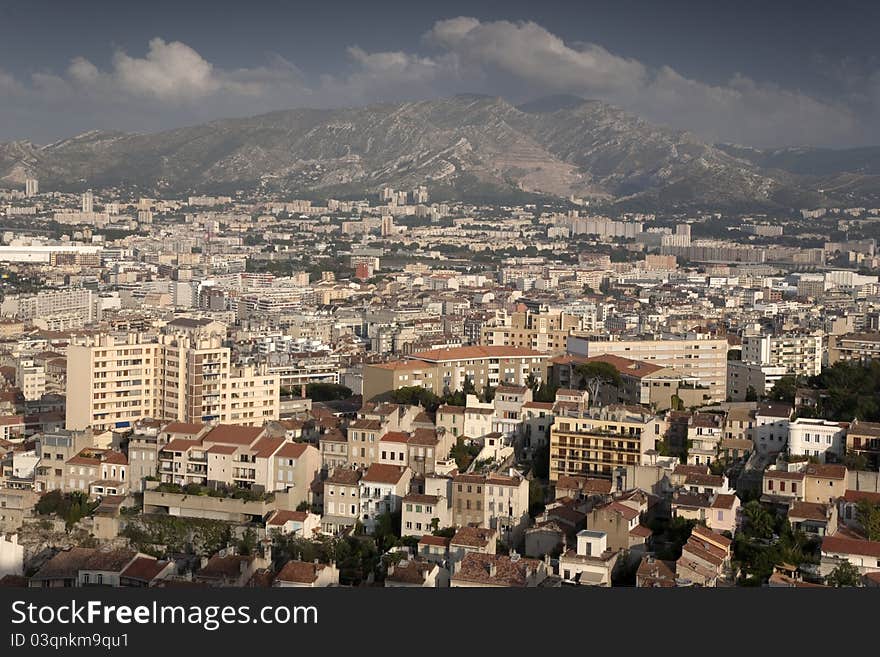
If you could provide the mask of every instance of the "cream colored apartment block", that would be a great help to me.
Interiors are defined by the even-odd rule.
[[[236,367],[230,361],[232,355],[219,336],[162,335],[150,338],[131,333],[123,338],[105,335],[72,344],[68,348],[66,428],[79,431],[91,427],[96,433],[127,426],[142,418],[191,423],[208,422],[247,425],[261,425],[267,420],[279,419],[279,378],[255,367]]]

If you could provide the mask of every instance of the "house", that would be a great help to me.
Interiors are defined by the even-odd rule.
[[[417,588],[435,588],[448,586],[448,572],[435,561],[416,559],[404,559],[395,564],[389,564],[384,584],[385,588],[400,588],[404,587]]]
[[[347,528],[354,527],[360,516],[360,487],[361,473],[356,470],[340,468],[332,471],[330,475],[323,483],[323,496],[324,512],[322,518],[322,532],[334,535]]]
[[[837,506],[829,504],[801,501],[792,501],[788,510],[787,517],[793,530],[802,532],[810,536],[817,536],[834,535],[837,531]]]
[[[430,535],[426,534],[421,537],[417,546],[417,553],[419,558],[429,561],[433,561],[442,565],[446,563],[449,557],[451,539],[446,537]]]
[[[789,424],[793,411],[792,405],[776,402],[759,403],[754,415],[754,425],[750,432],[750,436],[758,452],[763,455],[778,453],[786,449],[789,430]]]
[[[498,540],[498,534],[496,530],[490,528],[469,526],[459,528],[449,543],[449,559],[452,564],[462,560],[469,553],[495,554]]]
[[[243,587],[251,578],[256,571],[266,565],[265,560],[254,555],[247,555],[227,554],[223,551],[209,559],[203,558],[203,563],[200,569],[195,572],[193,578],[194,582],[216,587]]]
[[[360,520],[367,531],[371,533],[375,528],[378,517],[385,513],[395,513],[400,510],[403,498],[407,494],[412,476],[412,470],[405,466],[390,465],[379,463],[372,463],[360,481]]]
[[[612,483],[611,479],[582,477],[573,475],[560,475],[555,486],[555,495],[556,499],[564,497],[575,499],[590,499],[600,502],[611,501]]]
[[[113,550],[75,547],[57,553],[42,566],[30,579],[29,586],[35,588],[79,587],[100,585],[120,587],[122,574],[140,555],[132,550],[124,549]]]
[[[733,535],[739,525],[741,503],[739,497],[734,494],[717,494],[713,500],[707,518],[707,526],[714,531],[722,533],[727,532]]]
[[[855,420],[850,424],[846,439],[846,450],[848,454],[853,454],[865,457],[867,465],[867,469],[877,471],[880,467],[880,423],[874,422],[864,422]]]
[[[858,507],[860,502],[865,502],[880,506],[880,492],[874,492],[854,490],[849,489],[837,500],[838,512],[838,520],[847,527],[855,530],[860,533],[864,533],[864,529],[859,521],[858,512]]]
[[[804,500],[804,484],[805,476],[804,472],[783,470],[771,466],[763,473],[761,502],[776,503],[787,507],[791,500]]]
[[[154,586],[174,573],[175,566],[173,561],[163,561],[151,556],[139,555],[120,573],[120,586],[126,587],[145,588]]]
[[[576,549],[564,552],[559,558],[559,573],[564,581],[581,585],[607,587],[611,586],[611,575],[617,562],[620,552],[609,548],[606,533],[602,531],[583,530],[577,533]]]
[[[403,536],[422,536],[427,532],[450,526],[451,516],[447,502],[443,497],[435,495],[417,494],[408,494],[403,498],[402,507],[401,532]]]
[[[676,587],[676,562],[657,559],[654,554],[645,554],[640,561],[636,574],[636,588],[671,588]]]
[[[789,423],[788,450],[789,455],[816,457],[822,464],[830,460],[837,461],[843,458],[846,444],[847,423],[835,422],[820,419],[806,418],[799,418]]]
[[[343,468],[348,466],[349,460],[349,442],[345,435],[337,429],[326,432],[320,436],[318,444],[321,456],[322,469],[328,471],[332,471],[337,468]]]
[[[546,561],[524,558],[514,552],[510,556],[472,552],[455,564],[450,586],[455,587],[537,587],[550,575]]]
[[[294,587],[309,587],[313,588],[339,586],[339,571],[334,562],[323,564],[316,562],[307,562],[291,560],[286,563],[278,573],[273,582],[273,587],[285,588]]]
[[[676,573],[679,580],[683,580],[702,587],[714,587],[730,567],[732,541],[718,533],[701,525],[697,525],[692,529],[690,537],[683,547],[681,556],[676,563]]]
[[[804,473],[804,484],[805,488],[804,501],[816,503],[834,504],[837,499],[845,495],[847,486],[847,469],[844,465],[836,464],[817,464],[811,463],[806,466]]]
[[[266,530],[267,536],[277,532],[282,535],[293,535],[304,538],[311,539],[321,529],[321,516],[305,511],[275,510],[268,517],[266,521]]]
[[[609,548],[614,551],[626,550],[644,544],[644,537],[634,536],[630,533],[639,526],[640,510],[617,501],[612,502],[595,508],[587,515],[586,523],[587,529],[606,533],[606,542]]]
[[[820,570],[823,576],[827,576],[844,560],[848,561],[857,568],[862,575],[867,575],[880,572],[880,541],[861,540],[839,536],[830,536],[826,535],[822,540]]]

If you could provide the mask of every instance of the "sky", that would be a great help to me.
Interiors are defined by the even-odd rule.
[[[547,95],[570,94],[613,103],[651,122],[692,132],[705,140],[759,147],[814,146],[845,147],[880,144],[880,2],[838,0],[834,2],[792,1],[573,0],[400,2],[388,0],[285,2],[278,0],[149,1],[89,0],[0,0],[0,141],[25,139],[44,144],[93,129],[153,132],[211,120],[299,107],[341,107],[473,93],[500,95],[517,104]]]

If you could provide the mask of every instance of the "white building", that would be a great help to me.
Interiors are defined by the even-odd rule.
[[[846,434],[847,424],[818,419],[799,418],[789,423],[788,446],[788,453],[797,456],[815,456],[824,464],[829,454],[841,460],[845,451]]]

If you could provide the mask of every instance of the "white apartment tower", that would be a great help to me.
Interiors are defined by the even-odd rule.
[[[27,197],[31,197],[35,196],[39,194],[39,183],[37,179],[33,178],[28,178],[25,182],[25,193]]]

